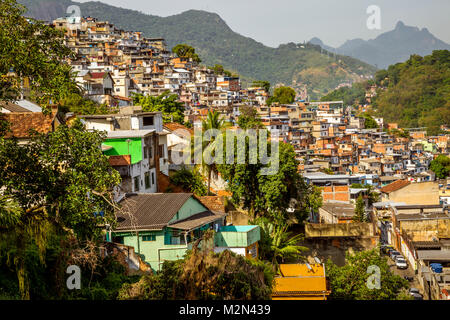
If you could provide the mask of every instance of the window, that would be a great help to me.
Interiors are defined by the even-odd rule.
[[[144,159],[147,159],[148,157],[149,150],[148,152],[149,147],[148,149],[147,145],[145,148],[144,146]]]
[[[152,185],[156,184],[155,183],[155,176],[153,171],[152,173]]]
[[[151,187],[150,182],[150,172],[146,172],[145,175],[145,188],[148,189]]]
[[[164,145],[159,145],[159,157],[164,157]]]
[[[137,191],[139,191],[140,187],[140,183],[139,179],[140,181],[139,177],[135,177],[134,180],[134,185],[135,191],[134,189],[135,193]]]
[[[143,125],[146,126],[153,126],[154,124],[154,118],[152,117],[144,117],[143,120]]]
[[[146,236],[142,236],[142,241],[156,241],[156,235],[144,235]]]

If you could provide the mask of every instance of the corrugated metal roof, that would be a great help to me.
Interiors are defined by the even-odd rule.
[[[188,218],[169,225],[172,228],[184,230],[191,230],[202,226],[225,217],[225,213],[213,213],[208,211],[204,211],[206,212],[199,213],[192,216]]]
[[[117,219],[118,223],[117,230],[159,230],[168,225],[169,222],[192,195],[191,193],[160,193],[158,194],[134,194],[125,198],[120,203],[124,212],[124,213],[118,215]]]

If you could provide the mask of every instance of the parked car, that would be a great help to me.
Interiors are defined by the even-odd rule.
[[[401,253],[395,250],[392,250],[390,253],[390,258],[395,261],[396,260],[396,256],[400,256],[399,255],[401,256]]]
[[[420,294],[419,290],[415,288],[411,288],[409,289],[409,293],[414,299],[415,300],[423,300],[423,298],[422,294]]]
[[[408,267],[407,261],[401,257],[399,257],[395,260],[397,268],[400,269],[407,269]]]
[[[391,246],[389,245],[381,245],[380,247],[381,253],[387,254],[391,253],[389,252],[395,249]]]

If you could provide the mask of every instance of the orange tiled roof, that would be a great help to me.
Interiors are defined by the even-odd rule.
[[[396,191],[410,184],[411,182],[407,180],[398,180],[396,181],[391,183],[381,188],[380,191],[384,193],[388,193]]]
[[[187,130],[192,135],[194,134],[194,130],[183,125],[175,122],[171,122],[169,123],[165,123],[164,126],[167,129],[171,131],[174,131],[180,129]]]
[[[53,122],[56,116],[57,111],[53,110],[51,115],[45,115],[41,112],[17,112],[5,113],[0,115],[0,119],[10,122],[10,128],[11,132],[8,132],[5,137],[9,138],[13,136],[19,138],[29,138],[29,131],[33,129],[40,133],[47,133],[53,131]]]
[[[210,211],[224,213],[225,211],[225,207],[221,199],[221,197],[217,196],[200,196],[198,198],[203,205],[207,207]]]
[[[108,159],[109,162],[111,166],[127,166],[131,164],[131,156],[129,155],[116,155],[114,156],[110,156]]]

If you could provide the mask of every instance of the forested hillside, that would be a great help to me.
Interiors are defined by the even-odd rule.
[[[377,115],[381,116],[388,122],[398,122],[401,127],[409,128],[416,127],[427,127],[429,133],[434,134],[439,132],[440,124],[450,125],[450,50],[436,50],[430,55],[423,57],[416,55],[411,56],[406,62],[392,65],[386,70],[381,70],[376,73],[374,81],[356,84],[349,88],[342,88],[324,96],[322,100],[336,99],[343,100],[348,105],[364,103],[365,88],[374,84],[378,85],[377,96],[374,100],[373,105]]]

